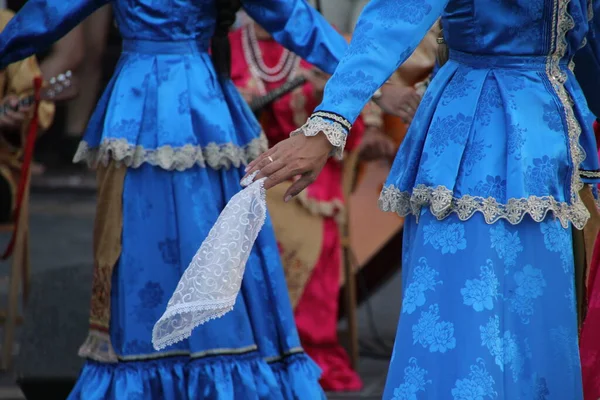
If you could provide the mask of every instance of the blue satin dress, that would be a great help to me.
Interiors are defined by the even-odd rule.
[[[95,163],[115,160],[127,166],[123,190],[122,251],[112,279],[110,327],[110,342],[119,361],[113,364],[88,360],[69,399],[140,399],[173,400],[196,399],[224,400],[319,399],[325,397],[318,383],[320,371],[301,349],[274,234],[269,220],[262,231],[249,258],[241,292],[233,312],[197,328],[190,338],[158,353],[151,344],[152,325],[160,318],[181,276],[228,200],[241,189],[239,182],[245,165],[267,147],[256,120],[231,82],[217,78],[207,50],[215,26],[216,0],[113,0],[112,5],[123,39],[123,51],[115,72],[96,108],[75,159]],[[288,48],[331,74],[347,47],[346,41],[304,0],[242,0],[245,10]],[[108,0],[29,0],[0,35],[0,68],[47,47]]]
[[[333,144],[342,147],[349,126],[372,95],[407,58],[433,23],[442,15],[446,43],[450,50],[450,59],[437,73],[426,92],[379,198],[382,209],[406,216],[403,252],[403,304],[383,400],[475,400],[498,399],[523,400],[582,400],[571,229],[582,229],[590,215],[578,195],[583,183],[596,183],[600,177],[592,127],[593,117],[579,84],[591,92],[600,93],[600,0],[371,0],[359,20],[349,49],[326,87],[323,102],[301,131],[308,136],[323,130]],[[575,79],[572,62],[577,52],[582,74]]]

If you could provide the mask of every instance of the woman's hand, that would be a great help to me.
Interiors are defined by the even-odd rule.
[[[377,105],[382,108],[384,112],[401,118],[406,123],[410,123],[412,120],[421,100],[421,97],[414,88],[395,83],[386,83],[381,89],[381,96],[374,100]]]
[[[380,129],[372,127],[368,127],[365,132],[359,148],[360,150],[360,156],[363,161],[371,161],[379,159],[385,159],[390,160],[394,158],[396,153],[396,146],[392,139],[383,133]]]
[[[16,108],[19,104],[19,100],[16,96],[10,95],[5,98],[2,104],[8,104],[10,107],[6,109],[6,112],[0,116],[0,130],[16,130],[20,129],[22,125],[25,121],[27,117],[31,107],[19,107],[16,111],[10,108]]]
[[[265,184],[267,190],[283,182],[299,177],[285,193],[284,198],[286,202],[298,194],[314,181],[325,165],[333,148],[327,137],[322,133],[309,137],[301,134],[293,136],[280,142],[257,158],[247,166],[244,178],[256,171],[260,171],[255,180],[267,177]]]

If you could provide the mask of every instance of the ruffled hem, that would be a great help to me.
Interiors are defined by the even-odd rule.
[[[254,139],[244,146],[238,146],[231,143],[224,144],[210,143],[206,146],[188,145],[180,147],[164,146],[154,149],[148,149],[138,145],[132,145],[125,139],[104,139],[98,147],[92,147],[85,141],[81,141],[73,159],[73,163],[85,162],[91,167],[96,167],[100,163],[106,166],[111,159],[128,167],[137,168],[146,163],[167,170],[175,170],[182,171],[197,165],[204,168],[208,166],[213,169],[228,168],[232,166],[237,168],[248,163],[257,157],[268,148],[268,141],[262,133],[258,138]]]
[[[122,362],[117,364],[105,364],[92,361],[86,362],[76,385],[68,399],[73,400],[99,400],[119,398],[132,400],[197,399],[241,400],[318,400],[326,398],[318,382],[320,370],[306,354],[298,353],[273,362],[267,362],[255,354],[239,356],[219,356],[194,359],[180,357],[143,361]]]
[[[552,196],[520,198],[510,198],[506,204],[498,202],[493,196],[488,198],[466,195],[455,197],[452,191],[444,186],[430,187],[423,185],[419,185],[413,189],[412,193],[400,190],[392,185],[383,188],[379,201],[379,206],[382,211],[394,212],[403,217],[411,214],[418,218],[423,207],[429,207],[430,212],[440,220],[455,212],[460,220],[465,221],[478,212],[482,213],[487,223],[490,224],[503,219],[514,225],[519,224],[527,214],[536,222],[542,222],[550,211],[554,214],[564,228],[568,227],[570,221],[576,229],[582,230],[590,216],[589,212],[578,196],[574,205],[558,201]]]

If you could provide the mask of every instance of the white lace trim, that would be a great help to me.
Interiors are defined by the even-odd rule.
[[[292,136],[302,134],[306,136],[315,136],[320,133],[323,133],[334,148],[331,155],[340,160],[343,158],[344,149],[348,132],[343,125],[335,121],[318,117],[311,117],[304,125],[290,134]]]
[[[223,316],[233,308],[241,287],[246,264],[255,241],[265,221],[267,213],[266,194],[264,187],[264,179],[253,182],[258,171],[243,180],[242,184],[245,188],[231,198],[217,220],[181,278],[171,298],[163,315],[153,328],[152,342],[155,349],[159,350],[188,338],[196,327],[213,319]]]
[[[551,84],[564,109],[566,123],[569,142],[569,151],[573,167],[572,170],[570,194],[571,208],[577,211],[586,208],[579,196],[579,192],[583,187],[578,168],[586,157],[585,151],[580,144],[579,139],[582,130],[573,110],[574,102],[564,85],[568,78],[567,73],[559,66],[567,51],[568,45],[566,38],[567,33],[576,26],[568,11],[568,5],[571,0],[554,0],[553,7],[552,39],[551,48],[553,52],[547,56],[546,73]],[[581,230],[591,215],[586,211],[585,220],[574,220],[569,218],[575,227]],[[583,214],[577,213],[573,218],[581,218]],[[569,68],[574,67],[570,61]]]
[[[78,353],[79,356],[86,359],[90,359],[104,363],[117,363],[119,360],[112,346],[109,334],[97,331],[90,331],[85,341],[81,346]]]
[[[564,202],[559,202],[551,196],[520,198],[512,198],[505,204],[499,202],[492,197],[485,198],[477,196],[465,195],[455,198],[453,192],[444,186],[430,187],[423,185],[419,185],[413,189],[412,193],[398,190],[394,185],[384,187],[379,199],[379,207],[384,211],[395,212],[403,217],[411,214],[418,218],[423,207],[429,207],[430,212],[438,219],[443,219],[455,212],[461,221],[469,220],[476,212],[482,213],[487,224],[491,224],[501,219],[507,220],[511,224],[515,225],[520,223],[527,214],[535,221],[539,222],[543,221],[548,213],[552,212],[560,221],[562,226],[567,228],[570,222],[578,229],[582,229],[591,215],[581,200],[571,205]]]
[[[203,168],[207,166],[213,169],[236,167],[247,164],[258,156],[268,148],[268,141],[262,133],[260,136],[244,146],[238,146],[231,143],[224,144],[210,143],[204,147],[188,144],[181,147],[164,146],[154,149],[147,149],[139,145],[132,145],[125,139],[104,139],[99,147],[91,148],[85,141],[81,142],[74,157],[73,162],[86,161],[90,167],[95,167],[100,163],[107,165],[111,159],[130,167],[137,168],[145,163],[165,169],[182,171],[197,165]]]
[[[581,170],[580,168],[579,172],[581,177],[591,179],[596,179],[600,178],[600,171],[591,171]]]

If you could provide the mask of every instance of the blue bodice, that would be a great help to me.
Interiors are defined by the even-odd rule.
[[[113,159],[133,168],[148,163],[170,170],[184,170],[196,165],[220,168],[245,164],[266,149],[267,141],[260,133],[260,126],[231,82],[216,76],[208,50],[215,29],[216,0],[111,0],[29,0],[0,35],[0,68],[49,46],[99,7],[110,3],[113,7],[118,25],[124,40],[123,52],[114,74],[90,120],[85,136],[75,157],[75,161],[106,162]],[[242,0],[244,9],[282,44],[323,70],[332,73],[347,47],[347,42],[304,0]]]
[[[307,136],[323,130],[337,148],[343,147],[348,128],[374,93],[409,56],[432,25],[442,16],[445,40],[450,49],[450,61],[438,71],[422,101],[388,178],[380,200],[383,209],[418,216],[426,206],[440,219],[454,213],[467,220],[476,212],[481,212],[489,223],[503,219],[515,224],[527,217],[539,222],[551,212],[566,226],[570,222],[580,229],[590,216],[577,194],[583,182],[596,183],[600,177],[595,139],[592,131],[593,111],[600,113],[597,93],[600,93],[600,41],[596,36],[600,30],[600,0],[372,0],[365,8],[358,22],[350,47],[326,87],[323,102],[302,130]]]

